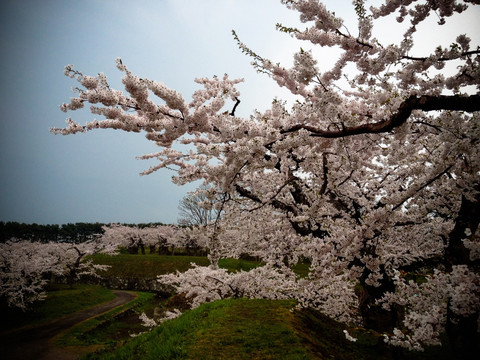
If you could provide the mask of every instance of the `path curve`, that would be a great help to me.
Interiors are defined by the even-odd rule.
[[[112,290],[116,298],[112,300],[72,314],[63,317],[46,324],[41,325],[28,329],[15,331],[5,336],[2,336],[0,358],[7,360],[21,359],[26,360],[73,360],[79,358],[83,353],[65,348],[58,348],[53,345],[53,339],[61,333],[86,320],[99,316],[117,307],[132,301],[139,295],[133,292],[117,290]]]

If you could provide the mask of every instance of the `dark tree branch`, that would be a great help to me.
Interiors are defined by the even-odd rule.
[[[264,202],[255,208],[251,209],[250,208],[250,212],[257,210],[272,202],[280,193],[286,186],[294,181],[294,179],[293,177],[288,179],[287,180],[282,186],[281,185],[274,195],[270,197],[270,199],[266,202]]]
[[[325,194],[328,184],[328,162],[327,153],[323,153],[322,157],[323,163],[323,183],[320,192],[321,195]]]
[[[389,132],[405,123],[410,116],[413,110],[433,111],[446,110],[471,112],[480,111],[480,94],[468,96],[460,96],[456,95],[450,96],[424,96],[418,97],[413,95],[406,99],[400,106],[397,112],[388,119],[374,123],[369,123],[351,127],[343,127],[338,130],[324,130],[316,128],[312,126],[300,124],[295,125],[288,129],[281,130],[282,135],[298,131],[302,129],[309,131],[311,137],[338,138],[363,134],[382,133]]]
[[[480,186],[477,182],[474,187],[477,192],[473,199],[468,199],[462,195],[461,207],[455,220],[455,225],[448,237],[448,245],[445,250],[444,260],[448,270],[451,270],[452,266],[462,264],[473,264],[480,265],[480,260],[472,261],[470,258],[470,250],[465,247],[463,240],[466,236],[465,231],[468,227],[474,235],[480,223],[480,196],[478,192],[480,190]]]
[[[303,225],[289,218],[288,220],[293,228],[297,234],[304,236],[313,235],[314,237],[321,238],[328,236],[328,232],[321,229],[321,225],[317,223],[313,226],[310,224]],[[294,207],[290,205],[286,204],[282,202],[277,199],[273,199],[268,203],[276,209],[297,216],[299,211]],[[235,186],[237,191],[240,195],[249,199],[261,205],[260,208],[264,205],[259,197],[254,194],[249,190],[237,184]]]
[[[243,187],[238,184],[235,184],[235,188],[238,193],[242,196],[247,198],[257,203],[261,204],[262,202],[260,198],[259,198],[249,190]]]
[[[449,58],[450,57],[441,57],[433,60],[438,61],[448,61],[457,59],[461,57],[473,55],[480,54],[480,50],[472,50],[474,51],[469,51],[458,54],[458,56]],[[429,59],[428,57],[418,57],[406,56],[402,56],[402,59],[417,61],[425,61]]]
[[[231,112],[230,111],[230,116],[235,116],[235,112],[237,107],[240,103],[241,102],[236,96],[235,98],[236,102]]]
[[[423,184],[417,189],[415,190],[414,194],[412,194],[405,198],[400,202],[393,207],[392,210],[393,211],[397,210],[400,207],[409,199],[414,195],[430,185],[431,184],[449,172],[449,170],[454,166],[450,164],[447,168],[437,175]]]

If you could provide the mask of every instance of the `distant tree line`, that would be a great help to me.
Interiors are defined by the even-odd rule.
[[[46,242],[50,241],[80,243],[91,239],[96,235],[101,235],[105,232],[102,227],[106,225],[102,223],[85,223],[81,222],[64,224],[60,225],[56,224],[40,225],[35,223],[29,224],[14,222],[8,222],[0,221],[0,242],[3,243],[13,238],[33,241]],[[122,224],[126,226],[135,226],[141,228],[164,224],[160,223],[143,223],[141,224]]]

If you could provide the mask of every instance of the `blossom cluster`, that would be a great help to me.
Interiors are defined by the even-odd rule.
[[[448,316],[458,319],[470,316],[480,311],[480,275],[464,265],[453,266],[452,271],[448,273],[437,270],[432,274],[425,277],[424,282],[419,283],[412,280],[407,281],[398,271],[394,277],[396,285],[396,293],[387,293],[379,301],[385,309],[389,309],[394,303],[403,306],[408,305],[407,311],[403,324],[403,330],[396,328],[391,336],[385,335],[385,341],[397,345],[405,347],[411,350],[422,350],[424,345],[440,345],[440,335],[445,331]]]

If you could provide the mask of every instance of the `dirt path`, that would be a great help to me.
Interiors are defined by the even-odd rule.
[[[76,313],[62,317],[49,323],[32,328],[14,332],[2,338],[0,342],[1,347],[0,358],[5,360],[9,359],[34,360],[72,360],[77,359],[86,352],[94,349],[84,348],[58,348],[53,345],[53,339],[59,334],[84,321],[102,314],[111,310],[116,307],[123,305],[135,299],[137,294],[125,291],[113,290],[116,298],[110,301]]]

